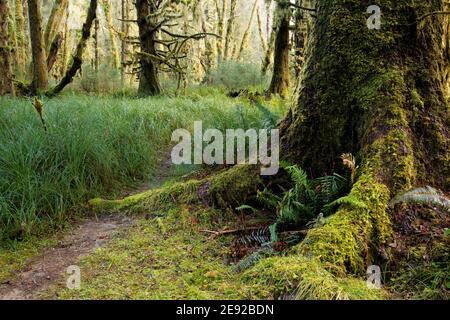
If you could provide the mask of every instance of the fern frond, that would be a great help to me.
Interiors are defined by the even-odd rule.
[[[320,198],[323,202],[325,204],[329,203],[334,200],[342,194],[347,184],[347,179],[337,174],[333,174],[335,175],[329,176],[321,177],[314,180],[313,183],[315,186],[317,191]]]
[[[294,166],[287,167],[286,170],[287,170],[296,186],[308,187],[309,185],[307,173],[301,168],[299,167],[294,165]]]
[[[254,252],[240,261],[235,265],[232,268],[234,272],[241,272],[251,268],[252,267],[259,261],[263,258],[274,255],[276,254],[275,250],[271,247],[263,247],[258,250]]]
[[[450,199],[441,191],[434,188],[430,186],[423,187],[414,189],[402,194],[395,197],[390,201],[389,206],[392,207],[400,203],[415,204],[419,204],[433,206],[437,206],[450,212]]]
[[[367,206],[364,202],[353,196],[349,195],[340,198],[328,204],[323,207],[325,210],[329,210],[336,206],[344,205],[344,204],[352,206],[358,208],[367,208]]]
[[[282,198],[278,196],[266,189],[262,190],[264,191],[258,191],[256,197],[258,201],[265,205],[269,208],[273,209],[277,208],[279,204],[282,200]]]

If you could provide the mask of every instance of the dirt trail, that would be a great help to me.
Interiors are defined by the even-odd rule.
[[[86,219],[73,229],[69,234],[65,235],[58,245],[45,251],[40,255],[29,262],[25,270],[21,272],[13,279],[0,283],[0,300],[26,300],[39,299],[41,293],[45,292],[47,288],[67,272],[67,268],[72,265],[76,265],[81,259],[97,248],[103,246],[120,231],[131,226],[136,219],[118,214],[116,215],[95,217]],[[158,187],[171,176],[171,161],[169,152],[162,161],[161,165],[156,172],[151,182],[145,183],[140,187],[124,191],[123,197]]]
[[[90,219],[83,222],[64,237],[57,247],[51,248],[30,262],[26,270],[17,275],[15,279],[0,284],[0,300],[7,300],[38,299],[41,292],[45,291],[60,275],[65,273],[70,265],[76,265],[79,260],[98,247],[102,246],[116,234],[119,230],[132,225],[133,219],[122,216],[106,216],[95,219]]]

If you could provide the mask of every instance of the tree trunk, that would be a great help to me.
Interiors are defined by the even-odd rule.
[[[10,11],[7,0],[0,0],[0,70],[2,70],[0,73],[0,95],[10,94],[14,95],[15,93],[13,81],[13,76],[11,66],[11,49],[9,45],[8,38],[8,33],[9,29],[8,24]]]
[[[128,6],[128,0],[121,0],[121,15],[122,19],[121,28],[122,37],[121,46],[121,81],[123,86],[126,81],[128,53],[128,45],[127,41],[129,34],[129,26],[127,22],[125,22],[129,19]]]
[[[219,4],[219,0],[215,0],[215,4],[217,13],[217,18],[218,22],[217,27],[218,31],[217,33],[219,36],[216,43],[217,47],[217,55],[218,59],[217,62],[218,64],[222,63],[223,60],[225,39],[226,15],[227,7],[228,0],[221,0],[222,2],[222,8],[220,8]]]
[[[234,27],[235,21],[237,2],[237,0],[231,0],[230,7],[229,15],[227,24],[227,28],[225,42],[223,58],[225,61],[232,57],[233,45],[233,36],[235,25]]]
[[[23,76],[26,66],[27,61],[26,57],[27,57],[26,53],[28,48],[28,44],[25,29],[25,22],[23,0],[15,0],[15,16],[17,43],[17,69],[20,76]]]
[[[52,69],[57,59],[58,53],[61,46],[63,40],[63,36],[60,32],[54,39],[49,49],[47,57],[47,69],[49,73]]]
[[[362,163],[360,173],[371,175],[395,193],[422,184],[430,184],[448,191],[450,184],[450,114],[447,103],[449,95],[449,16],[442,14],[419,18],[428,13],[448,11],[445,1],[427,0],[378,1],[382,14],[381,30],[367,28],[366,21],[369,16],[360,1],[327,0],[317,2],[317,17],[307,49],[307,61],[296,91],[296,103],[281,125],[282,145],[286,154],[310,170],[314,177],[338,171],[339,155],[348,152],[356,154]]]
[[[113,59],[113,66],[117,69],[121,68],[120,67],[120,57],[119,50],[117,44],[114,28],[112,14],[112,7],[110,1],[111,0],[103,0],[102,3],[106,19],[108,29],[110,38],[111,47],[111,51]]]
[[[30,32],[30,38],[32,50],[32,57],[33,79],[31,89],[31,93],[36,94],[41,90],[45,90],[48,85],[48,75],[45,51],[42,32],[42,18],[40,10],[41,4],[39,0],[28,0],[28,5]]]
[[[277,15],[276,19],[277,28],[275,41],[275,45],[272,80],[269,89],[269,93],[276,94],[285,97],[289,89],[290,70],[289,67],[290,41],[289,36],[290,10],[284,3],[278,3],[277,8]]]
[[[151,13],[155,12],[154,4],[145,0],[137,0],[135,4],[136,6],[141,50],[140,59],[141,69],[139,85],[139,93],[142,95],[149,95],[151,96],[160,94],[161,90],[158,77],[158,71],[156,66],[149,55],[155,55],[156,51],[156,45],[155,40],[157,28],[155,24],[152,20]]]
[[[46,29],[44,35],[44,40],[45,48],[47,53],[49,52],[52,45],[56,36],[60,33],[60,27],[63,20],[66,12],[68,8],[69,2],[68,0],[55,0],[52,9],[50,16],[47,23]]]
[[[243,56],[244,51],[248,46],[248,40],[251,33],[251,29],[254,18],[258,3],[258,0],[256,0],[254,3],[251,13],[249,21],[246,29],[243,35],[242,39],[237,56],[237,60],[240,60]]]
[[[46,94],[50,95],[54,95],[62,91],[66,86],[72,82],[73,78],[81,67],[82,63],[83,54],[88,40],[91,34],[91,28],[94,21],[96,17],[96,13],[98,1],[96,0],[91,0],[86,19],[85,23],[83,24],[82,31],[81,39],[79,40],[70,68],[66,72],[64,76],[58,84],[58,85]]]

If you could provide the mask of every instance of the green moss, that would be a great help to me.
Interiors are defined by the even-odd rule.
[[[367,266],[373,263],[372,250],[386,243],[392,237],[392,232],[389,215],[386,210],[389,199],[389,191],[385,185],[377,183],[375,178],[370,175],[362,175],[349,194],[366,205],[365,206],[355,207],[343,206],[336,214],[332,216],[327,224],[321,227],[310,230],[305,240],[294,249],[296,253],[315,258],[322,262],[324,267],[333,273],[343,276],[348,272],[361,275],[365,273]]]
[[[52,236],[47,238],[41,238],[33,237],[21,242],[15,242],[3,243],[4,246],[0,248],[0,283],[12,279],[25,269],[25,268],[29,262],[43,252],[44,249],[54,246],[57,242],[56,236]]]
[[[206,210],[186,206],[170,209],[165,217],[147,220],[143,219],[139,220],[136,225],[103,248],[98,249],[87,257],[80,263],[81,273],[81,290],[69,290],[65,288],[63,280],[44,295],[49,298],[72,299],[255,299],[250,286],[243,285],[229,266],[225,265],[223,260],[230,242],[230,238],[219,238],[211,239],[198,230],[209,227],[209,223],[203,223],[206,217],[217,217],[219,213],[210,209]],[[214,228],[219,228],[221,224],[216,224]]]
[[[168,208],[174,205],[185,204],[201,204],[224,208],[234,208],[245,202],[249,196],[256,194],[257,189],[262,186],[262,179],[259,174],[257,166],[245,165],[238,165],[202,180],[193,180],[185,182],[174,183],[159,189],[149,191],[128,197],[121,200],[111,200],[93,199],[89,203],[93,210],[97,212],[110,213],[114,212],[131,213],[150,213],[154,210],[158,210]]]
[[[261,296],[278,297],[287,294],[294,295],[296,299],[315,300],[319,299],[324,300],[373,299],[381,299],[386,292],[379,290],[373,290],[368,288],[366,282],[362,280],[350,278],[339,278],[324,269],[321,263],[316,259],[312,259],[299,255],[292,255],[284,257],[273,257],[265,259],[248,271],[242,276],[245,283],[251,283],[254,287],[263,291],[256,293]]]

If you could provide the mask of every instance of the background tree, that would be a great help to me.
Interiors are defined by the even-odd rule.
[[[71,83],[74,77],[81,67],[83,62],[83,54],[87,44],[88,39],[90,38],[92,25],[96,18],[96,14],[98,2],[97,0],[90,0],[90,4],[88,10],[87,16],[82,28],[82,32],[81,37],[78,43],[70,66],[67,70],[64,76],[54,88],[48,92],[49,95],[53,95],[58,93],[62,91],[67,85]]]
[[[11,65],[12,59],[11,55],[12,49],[10,46],[8,39],[9,26],[9,21],[10,9],[7,0],[0,0],[0,69],[2,70],[0,73],[0,95],[10,94],[14,95],[15,93],[12,70]]]
[[[41,4],[39,0],[28,0],[28,8],[30,31],[30,36],[32,51],[32,59],[33,79],[31,87],[31,92],[36,93],[39,91],[47,89],[48,83],[48,74],[44,40],[43,42],[42,27]]]
[[[276,27],[275,25],[276,32],[274,54],[273,71],[271,83],[269,89],[269,93],[274,94],[278,94],[282,96],[286,95],[289,89],[290,69],[289,61],[290,49],[290,27],[291,11],[289,1],[280,0],[277,5],[275,21]]]
[[[158,71],[155,63],[152,59],[152,57],[156,57],[156,35],[159,28],[165,21],[164,19],[158,21],[157,14],[158,10],[164,8],[164,6],[160,7],[154,0],[136,0],[135,4],[137,12],[137,21],[139,29],[139,34],[141,50],[140,61],[141,68],[139,86],[139,93],[145,95],[157,95],[161,93],[161,89],[158,76]],[[164,5],[168,5],[167,1]]]

